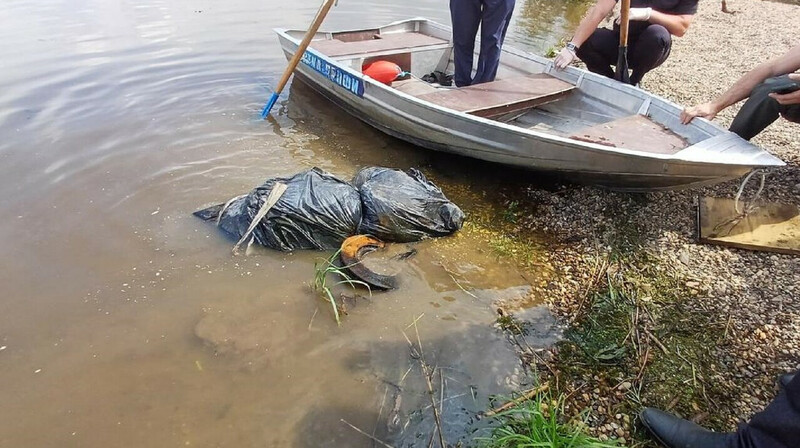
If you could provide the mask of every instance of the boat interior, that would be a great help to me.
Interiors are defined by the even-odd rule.
[[[548,60],[504,48],[496,80],[492,82],[457,88],[422,79],[433,72],[453,73],[453,50],[449,30],[427,21],[406,21],[380,28],[345,32],[318,33],[309,45],[315,50],[358,72],[369,63],[380,60],[393,62],[410,75],[392,82],[390,86],[399,91],[442,107],[539,132],[617,148],[663,154],[672,154],[711,136],[690,126],[683,126],[680,135],[668,127],[677,124],[675,113],[651,107],[646,95],[635,96],[623,95],[591,82],[583,82],[583,77],[571,80],[561,72],[555,74]]]

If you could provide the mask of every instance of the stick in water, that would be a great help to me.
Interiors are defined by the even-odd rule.
[[[276,90],[274,91],[266,105],[262,111],[262,118],[266,118],[274,105],[306,50],[327,14],[330,9],[337,0],[325,0],[301,43],[290,61],[288,66],[281,79]]]
[[[499,413],[507,410],[514,407],[523,402],[532,398],[538,394],[545,391],[549,390],[549,386],[550,385],[546,384],[528,391],[521,396],[495,409],[488,411],[483,415],[488,416],[493,416]]]

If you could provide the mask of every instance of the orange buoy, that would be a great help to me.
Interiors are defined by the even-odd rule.
[[[362,72],[366,75],[382,83],[389,85],[403,73],[403,70],[396,64],[392,62],[382,60],[378,60],[362,66]]]

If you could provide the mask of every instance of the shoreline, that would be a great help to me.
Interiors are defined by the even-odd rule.
[[[543,382],[554,378],[559,392],[568,396],[567,409],[574,415],[587,408],[589,432],[600,437],[622,437],[627,441],[648,442],[636,425],[638,411],[643,405],[664,408],[717,430],[730,431],[766,406],[774,398],[777,375],[800,368],[800,257],[699,244],[695,240],[695,209],[699,196],[734,197],[740,179],[700,189],[642,194],[617,193],[586,186],[570,186],[555,193],[535,189],[526,194],[528,216],[521,220],[520,229],[540,229],[561,243],[548,253],[548,264],[555,267],[554,277],[547,284],[534,287],[534,297],[544,300],[567,325],[573,336],[550,353],[551,361],[531,362],[531,368]],[[783,3],[729,0],[726,6],[735,13],[722,13],[719,2],[700,2],[698,14],[684,38],[675,38],[670,59],[644,77],[641,87],[686,107],[711,100],[757,64],[780,55],[800,42],[800,6]],[[779,119],[752,141],[785,161],[787,165],[769,172],[761,199],[769,202],[800,203],[800,125]],[[636,342],[609,365],[573,368],[587,361],[587,351],[575,335],[585,330],[598,331],[588,323],[591,316],[603,316],[624,326],[625,316],[616,316],[619,307],[604,308],[613,294],[628,299],[622,308],[635,314],[627,334],[601,334],[629,345],[635,334]],[[722,111],[714,121],[726,128],[743,102]],[[748,198],[758,186],[752,181],[743,195]]]

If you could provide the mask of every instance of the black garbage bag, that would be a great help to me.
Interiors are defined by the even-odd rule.
[[[228,204],[216,206],[194,213],[204,220],[216,220],[221,228],[246,244],[252,242],[275,249],[285,251],[304,249],[326,250],[339,248],[343,240],[356,233],[361,217],[361,203],[358,191],[349,184],[318,168],[313,168],[289,178],[278,178],[270,179],[246,195],[232,200]],[[280,190],[279,183],[286,186],[285,190],[252,230],[248,236],[244,238],[251,224],[264,206],[274,189]],[[278,198],[277,191],[273,198]]]
[[[361,170],[354,178],[353,185],[360,191],[362,207],[362,220],[357,233],[371,235],[385,241],[400,242],[417,241],[427,237],[437,237],[449,235],[463,227],[464,213],[455,204],[448,200],[440,189],[432,183],[419,171],[412,168],[408,172],[380,167],[369,167]]]

